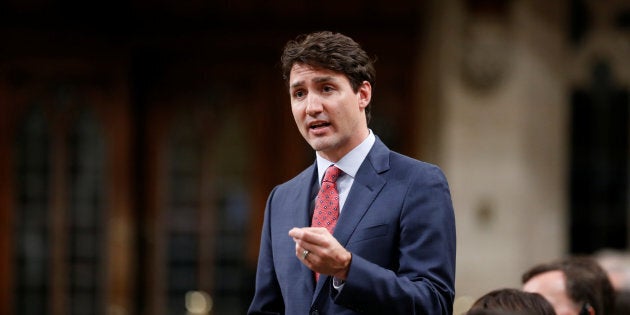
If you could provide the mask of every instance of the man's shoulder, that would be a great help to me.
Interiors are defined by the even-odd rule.
[[[429,162],[418,159],[398,152],[390,150],[390,161],[393,163],[415,166],[415,167],[430,168],[438,167],[438,166]]]
[[[428,169],[438,167],[435,165],[421,160],[401,153],[397,151],[391,149],[383,142],[378,138],[378,137],[372,149],[368,155],[369,159],[373,160],[373,164],[389,164],[388,167],[413,167],[428,168]]]
[[[402,154],[394,151],[390,151],[389,157],[391,170],[395,172],[400,172],[405,173],[409,176],[415,176],[422,175],[423,177],[428,176],[432,177],[436,176],[439,178],[445,178],[444,173],[438,165]]]

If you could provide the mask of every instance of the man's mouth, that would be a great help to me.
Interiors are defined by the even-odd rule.
[[[315,123],[309,126],[309,128],[313,130],[325,127],[330,126],[330,123],[326,122],[321,122],[319,123]]]

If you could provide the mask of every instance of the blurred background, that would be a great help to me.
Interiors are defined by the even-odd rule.
[[[520,274],[533,264],[572,254],[596,254],[606,250],[627,252],[630,241],[629,111],[630,99],[630,0],[452,0],[402,1],[356,0],[323,3],[315,1],[148,1],[4,0],[0,4],[0,275],[0,314],[100,314],[104,315],[245,314],[253,291],[260,228],[267,195],[274,186],[290,178],[314,161],[314,154],[296,130],[278,63],[284,43],[302,33],[323,30],[340,31],[352,37],[378,59],[371,128],[394,150],[441,166],[449,179],[457,220],[458,244],[456,312],[481,295],[498,287],[520,287]]]

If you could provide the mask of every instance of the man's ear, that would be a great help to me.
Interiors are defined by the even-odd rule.
[[[371,100],[372,89],[371,84],[367,81],[363,81],[358,91],[359,103],[362,108],[364,108],[368,106]]]

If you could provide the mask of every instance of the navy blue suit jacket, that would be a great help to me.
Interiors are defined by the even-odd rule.
[[[344,288],[339,292],[332,287],[331,277],[322,275],[316,284],[312,272],[296,257],[294,240],[287,235],[290,228],[310,226],[311,214],[310,206],[316,192],[317,168],[314,164],[292,179],[274,188],[268,199],[264,217],[256,279],[256,289],[248,314],[287,314],[291,315],[312,314],[452,314],[454,292],[456,240],[454,214],[448,184],[441,170],[433,165],[410,158],[391,151],[378,139],[359,169],[342,210],[333,235],[353,255]]]

